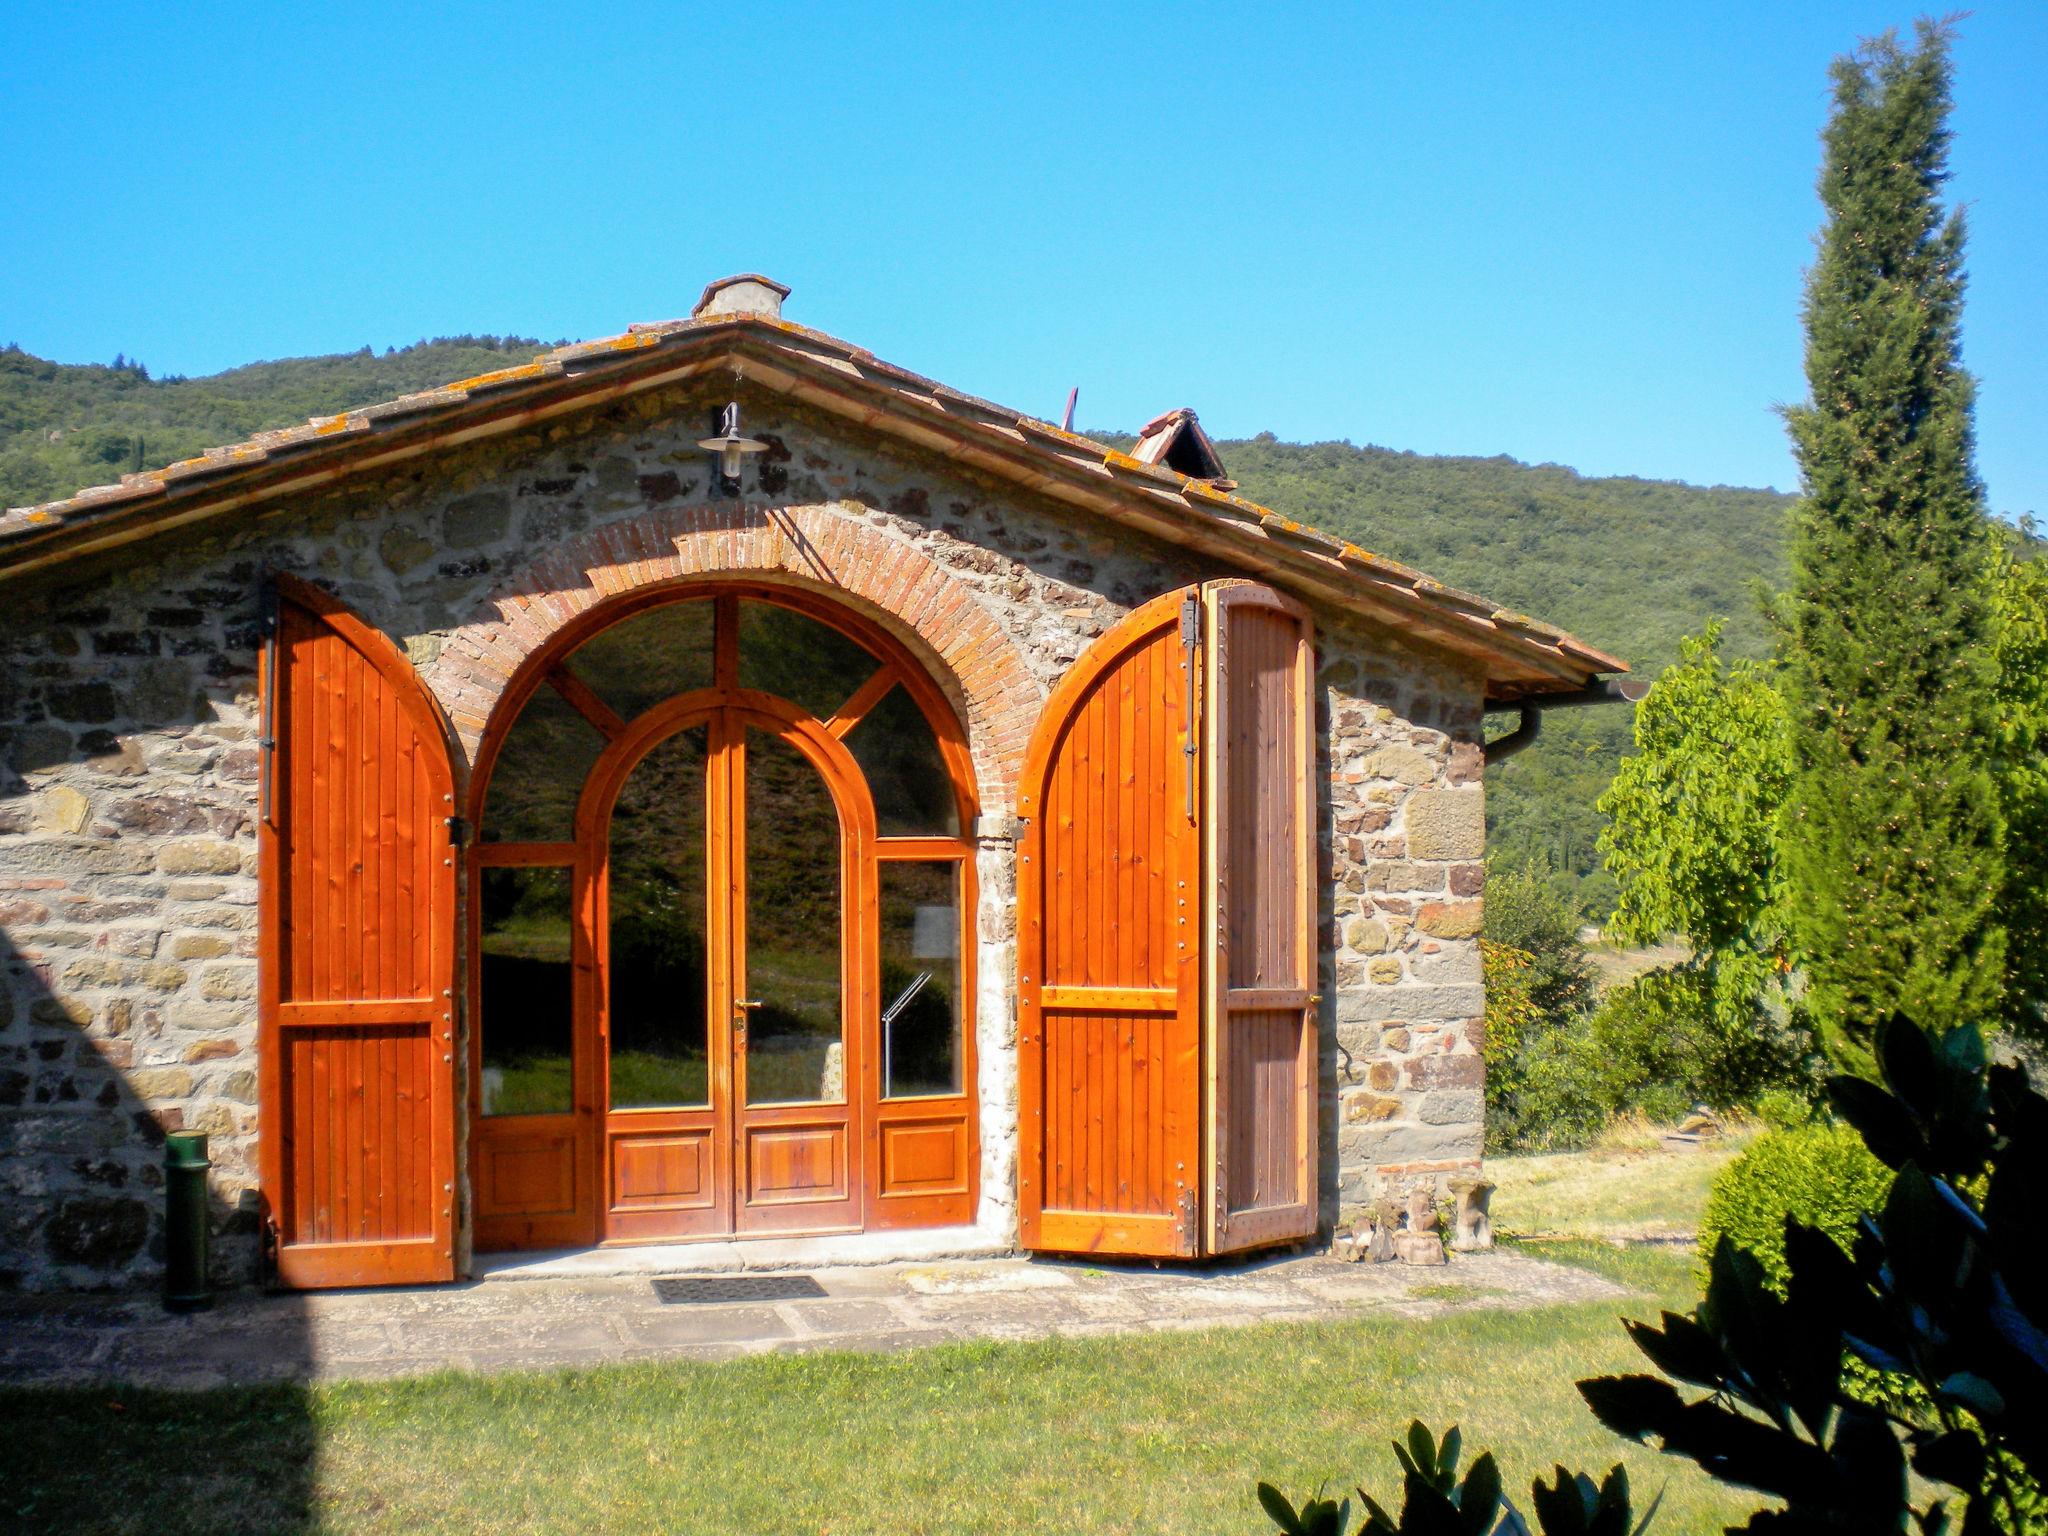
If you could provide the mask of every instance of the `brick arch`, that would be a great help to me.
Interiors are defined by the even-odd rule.
[[[962,713],[984,812],[1006,811],[1044,693],[1016,644],[976,598],[970,587],[909,542],[827,504],[764,511],[718,503],[649,513],[591,530],[554,548],[500,585],[474,616],[449,634],[422,678],[444,707],[470,762],[500,697],[525,662],[577,617],[615,598],[682,581],[727,574],[788,584],[833,597],[883,625],[911,648]]]

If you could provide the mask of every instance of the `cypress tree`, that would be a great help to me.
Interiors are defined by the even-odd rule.
[[[1959,325],[1964,286],[1962,213],[1939,205],[1947,171],[1951,70],[1947,26],[1922,21],[1912,48],[1888,33],[1836,62],[1819,191],[1827,216],[1805,294],[1807,404],[1786,411],[1805,496],[1794,517],[1794,587],[1777,613],[1795,750],[1785,827],[1793,947],[1806,973],[1808,1008],[1831,1052],[1847,1069],[1868,1071],[1875,1023],[1895,1010],[1933,1030],[1996,1014],[2007,938],[1994,909],[2002,880],[2002,822],[1990,761],[1995,728],[1989,526],[1973,461],[1973,378],[1961,367]]]

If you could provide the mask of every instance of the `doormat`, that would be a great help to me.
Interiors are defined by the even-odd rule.
[[[811,1275],[766,1273],[760,1274],[701,1277],[671,1277],[654,1279],[652,1285],[658,1300],[664,1304],[794,1300],[826,1297],[827,1293]]]

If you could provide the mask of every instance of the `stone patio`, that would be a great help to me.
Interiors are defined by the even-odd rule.
[[[231,1292],[209,1312],[167,1315],[153,1294],[0,1298],[0,1383],[117,1382],[191,1388],[264,1381],[393,1377],[446,1369],[489,1372],[673,1359],[711,1361],[776,1351],[893,1350],[960,1340],[1071,1337],[1340,1318],[1372,1313],[1418,1318],[1471,1307],[1509,1309],[1623,1298],[1625,1290],[1589,1272],[1507,1251],[1461,1256],[1444,1268],[1341,1263],[1325,1255],[1287,1256],[1225,1268],[1101,1266],[1078,1262],[993,1258],[822,1268],[807,1271],[813,1287],[789,1270],[681,1276],[723,1298],[664,1303],[648,1273],[528,1277],[509,1271],[454,1286],[280,1295]]]

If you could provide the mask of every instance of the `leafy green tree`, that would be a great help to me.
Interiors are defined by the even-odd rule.
[[[1998,781],[2006,828],[2006,868],[2001,914],[2008,933],[2005,1003],[2007,1027],[2037,1042],[2048,1041],[2048,560],[2017,558],[2007,549],[2000,554],[1995,590],[1998,612]]]
[[[1719,624],[1680,645],[1680,662],[1662,674],[1635,712],[1636,755],[1624,761],[1599,806],[1611,820],[1600,847],[1620,894],[1607,932],[1623,942],[1645,944],[1676,936],[1692,951],[1682,964],[1712,1021],[1725,1036],[1749,1032],[1761,1007],[1783,1001],[1788,965],[1787,885],[1778,847],[1779,822],[1792,774],[1791,741],[1783,703],[1764,665],[1746,661],[1722,665]]]
[[[2003,824],[1986,745],[1995,730],[1988,522],[1973,462],[1973,381],[1960,362],[1964,230],[1961,211],[1940,208],[1949,145],[1950,35],[1944,24],[1922,23],[1911,49],[1888,32],[1836,63],[1820,193],[1827,215],[1805,300],[1809,402],[1786,412],[1806,494],[1795,516],[1793,587],[1779,613],[1794,766],[1786,818],[1784,915],[1808,981],[1807,1003],[1837,1061],[1868,1074],[1874,1026],[1895,1011],[1920,1019],[1986,1020],[2000,1005],[2006,932],[1999,918]]]
[[[1564,895],[1554,871],[1528,862],[1504,865],[1490,865],[1486,885],[1486,929],[1482,942],[1486,1004],[1486,1098],[1488,1143],[1495,1151],[1574,1143],[1590,1139],[1608,1111],[1603,1097],[1585,1090],[1589,1063],[1575,1045],[1595,993],[1594,976],[1580,933],[1583,917]]]
[[[1581,935],[1583,920],[1546,869],[1530,863],[1503,865],[1496,861],[1489,866],[1485,889],[1485,940],[1529,956],[1529,972],[1526,984],[1531,1004],[1541,1016],[1552,1023],[1565,1021],[1592,1005],[1595,980]]]

